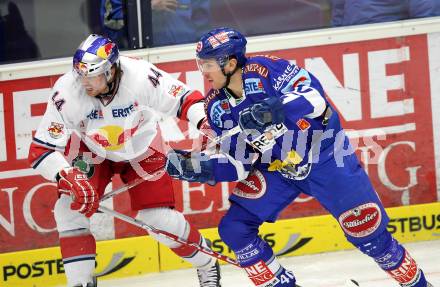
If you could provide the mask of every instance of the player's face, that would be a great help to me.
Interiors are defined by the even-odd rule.
[[[215,59],[197,59],[198,68],[202,73],[206,80],[211,84],[213,89],[219,89],[223,87],[226,81],[226,78],[223,73],[218,63]]]
[[[106,78],[104,74],[101,74],[96,76],[90,77],[80,76],[80,80],[83,87],[84,87],[87,94],[89,96],[95,97],[106,92],[108,88],[107,86],[107,82]]]

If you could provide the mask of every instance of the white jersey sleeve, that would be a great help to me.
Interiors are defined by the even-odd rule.
[[[56,175],[62,168],[69,167],[70,165],[64,157],[63,152],[70,137],[71,133],[71,129],[68,122],[64,119],[63,112],[66,102],[62,91],[55,85],[47,105],[46,111],[33,138],[29,153],[29,159],[31,166],[35,169],[45,178],[52,181],[54,180]]]

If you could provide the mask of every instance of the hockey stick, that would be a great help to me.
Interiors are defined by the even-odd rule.
[[[132,188],[137,186],[142,183],[149,180],[147,179],[149,178],[140,177],[136,179],[129,183],[125,184],[119,188],[111,191],[106,194],[104,194],[100,200],[101,202],[113,197]],[[158,173],[162,171],[165,165],[162,165],[156,169],[150,174],[149,175],[150,178],[154,176]]]
[[[141,228],[145,230],[150,233],[154,233],[184,245],[193,247],[199,251],[204,253],[210,256],[228,263],[238,267],[242,268],[236,260],[220,253],[216,252],[211,249],[194,242],[190,242],[175,235],[171,233],[161,230],[155,228],[141,221],[108,208],[100,206],[98,210],[104,213],[112,216],[126,222]],[[302,287],[299,285],[295,285],[295,287]]]
[[[126,184],[115,190],[111,191],[103,196],[100,201],[104,201],[117,195],[123,192],[140,184],[149,179],[142,178],[138,178],[128,184]],[[209,137],[207,134],[200,131],[199,132],[208,137],[211,141],[206,148],[206,149],[210,150],[209,149],[214,147],[219,144],[226,138],[230,137],[240,132],[241,130],[239,126],[236,126],[236,127],[224,133],[220,136],[218,136],[214,138]],[[152,172],[151,177],[162,170],[163,169],[165,165],[163,165],[158,168]]]
[[[209,248],[202,246],[199,244],[194,242],[190,242],[175,235],[171,233],[161,230],[155,228],[141,221],[108,208],[104,207],[105,206],[100,206],[98,210],[104,213],[112,216],[126,222],[141,228],[151,233],[155,233],[156,234],[184,245],[193,247],[199,251],[218,259],[236,266],[240,267],[237,261],[227,256],[220,253],[216,252]]]

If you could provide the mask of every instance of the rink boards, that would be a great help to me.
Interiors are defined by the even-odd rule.
[[[440,52],[440,18],[426,19],[375,25],[318,30],[250,38],[248,49],[250,54],[269,54],[287,59],[305,68],[318,77],[338,113],[363,167],[385,207],[405,206],[440,201],[440,96]],[[51,247],[59,244],[53,210],[57,197],[56,184],[47,181],[30,168],[27,158],[32,137],[44,113],[51,88],[60,75],[71,68],[71,58],[65,58],[0,66],[0,254]],[[214,186],[174,180],[173,184],[177,207],[196,228],[211,228],[217,226],[221,218],[229,207],[228,198],[236,183],[220,183]],[[128,55],[143,57],[155,63],[161,69],[203,93],[207,93],[209,84],[198,70],[194,57],[194,44],[175,47],[129,51]],[[143,232],[122,221],[96,214],[92,219],[91,225],[98,241],[141,236]],[[174,147],[188,149],[198,134],[183,121],[177,122],[172,120],[160,123],[164,139]],[[326,214],[324,209],[315,199],[302,194],[281,213],[281,220]],[[132,215],[128,193],[123,193],[104,202],[119,212]],[[117,128],[108,138],[119,138],[126,130]],[[115,179],[109,189],[119,188]]]
[[[97,275],[103,279],[118,278],[143,274],[191,267],[190,264],[184,262],[166,247],[159,244],[148,236],[97,242]],[[337,221],[328,215],[282,220],[275,223],[263,225],[260,229],[260,236],[273,247],[278,256],[293,256],[349,249],[353,248],[345,239]],[[59,248],[46,248],[34,250],[1,254],[0,258],[1,274],[1,286],[10,287],[32,287],[55,286],[65,283],[64,272]],[[440,203],[424,204],[386,209],[391,219],[387,229],[398,239],[402,242],[409,242],[429,240],[440,240]],[[234,257],[218,236],[216,228],[202,230],[203,234],[213,242],[213,249],[226,255]]]

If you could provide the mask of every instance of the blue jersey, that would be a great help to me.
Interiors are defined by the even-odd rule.
[[[330,105],[318,80],[307,71],[282,59],[270,56],[257,56],[250,59],[244,64],[242,78],[244,94],[237,100],[228,89],[211,90],[206,100],[206,111],[211,128],[219,135],[226,131],[237,127],[240,113],[244,109],[267,97],[277,97],[282,101],[285,117],[284,122],[274,127],[269,127],[270,139],[266,134],[246,136],[244,132],[232,136],[230,140],[222,141],[221,147],[225,160],[220,155],[210,156],[214,172],[214,177],[217,182],[239,180],[229,199],[255,215],[262,221],[274,222],[279,213],[301,193],[315,197],[340,223],[349,240],[354,243],[361,242],[382,232],[386,227],[388,218],[380,201],[341,127],[338,115]]]
[[[249,59],[244,66],[242,77],[244,95],[239,99],[234,98],[228,89],[211,90],[206,99],[206,111],[211,128],[219,135],[238,126],[239,114],[245,108],[267,97],[278,97],[282,102],[284,107],[285,119],[283,124],[271,126],[270,130],[275,140],[268,140],[265,134],[247,136],[243,133],[233,136],[230,141],[223,142],[221,148],[230,155],[244,164],[246,170],[250,170],[251,166],[270,171],[277,171],[287,178],[298,179],[304,178],[308,174],[311,162],[323,161],[327,158],[319,152],[332,143],[335,135],[341,130],[337,117],[327,101],[322,87],[318,80],[309,72],[283,59],[272,56],[257,56]],[[218,181],[235,179],[235,173],[229,169],[225,170],[219,166],[222,171],[218,173],[220,177]],[[251,165],[251,161],[258,157],[258,160]],[[312,148],[317,151],[312,153]]]

